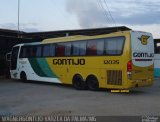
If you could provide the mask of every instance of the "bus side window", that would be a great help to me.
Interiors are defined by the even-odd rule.
[[[115,38],[111,38],[105,39],[105,51],[106,55],[120,55],[122,53],[123,49],[124,41],[124,37],[113,37]]]
[[[79,56],[79,47],[80,43],[78,42],[73,42],[72,45],[72,55],[75,56]]]
[[[45,57],[49,57],[50,55],[50,45],[44,45],[43,48],[43,56]]]
[[[69,42],[67,43],[65,43],[65,56],[70,56],[71,54],[71,43]]]
[[[26,46],[26,58],[30,58],[31,56],[32,50],[31,46]]]
[[[37,46],[36,55],[37,57],[41,57],[42,51],[42,46]]]
[[[22,58],[26,58],[26,49],[23,45],[21,48],[20,56],[18,57]]]
[[[65,47],[63,43],[60,43],[56,45],[56,56],[60,56],[58,57],[63,56],[64,56],[65,51]]]
[[[36,57],[37,47],[36,46],[32,46],[31,49],[31,57]]]
[[[49,53],[50,51],[50,56],[55,56],[55,46],[56,45],[52,44],[50,46],[50,50]]]
[[[27,58],[31,57],[32,50],[31,46],[23,46],[21,47],[20,58]]]
[[[97,51],[97,41],[96,40],[90,41],[92,40],[88,41],[87,46],[87,55],[94,56],[96,55]]]
[[[79,48],[80,50],[80,56],[85,56],[86,55],[86,51],[87,41],[81,41],[80,44]]]
[[[100,39],[96,40],[97,42],[97,55],[104,55],[104,39]]]

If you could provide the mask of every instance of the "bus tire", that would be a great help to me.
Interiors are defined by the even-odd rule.
[[[27,77],[25,72],[21,72],[20,76],[20,80],[23,82],[27,82]]]
[[[73,81],[72,82],[75,89],[80,90],[84,90],[86,88],[86,84],[81,75],[77,74],[79,75],[75,75],[73,78]]]
[[[88,89],[92,90],[93,91],[97,91],[99,88],[99,84],[98,79],[93,75],[89,75],[91,76],[88,76],[86,80]]]

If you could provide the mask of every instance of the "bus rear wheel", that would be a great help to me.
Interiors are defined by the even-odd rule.
[[[96,77],[92,75],[93,76],[89,76],[86,81],[87,83],[88,90],[89,89],[93,91],[97,91],[99,88],[99,83]]]
[[[81,75],[75,75],[73,78],[73,85],[75,89],[80,90],[84,90],[86,88],[86,84]]]
[[[27,82],[27,77],[25,72],[21,72],[20,76],[20,80],[23,82]]]

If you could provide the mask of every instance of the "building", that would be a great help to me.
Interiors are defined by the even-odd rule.
[[[7,73],[8,75],[7,63],[5,59],[5,57],[6,53],[11,52],[11,50],[13,46],[14,45],[20,43],[32,42],[35,40],[29,39],[19,38],[17,37],[21,37],[21,34],[25,34],[25,32],[22,32],[22,31],[18,33],[19,32],[14,30],[0,29],[0,75],[3,75]]]

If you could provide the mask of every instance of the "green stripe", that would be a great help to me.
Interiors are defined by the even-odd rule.
[[[154,68],[154,76],[156,77],[160,77],[160,68]]]
[[[31,66],[36,74],[41,77],[50,77],[57,78],[57,76],[53,73],[48,64],[45,58],[29,58],[29,63],[30,61]]]
[[[43,71],[47,77],[52,77],[56,78],[57,76],[53,73],[48,64],[48,63],[45,58],[41,58],[37,59],[37,61]]]

